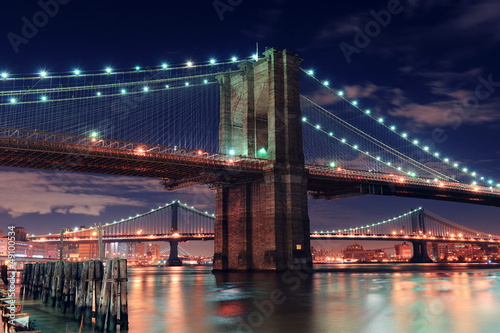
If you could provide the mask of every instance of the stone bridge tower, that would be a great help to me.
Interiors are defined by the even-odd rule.
[[[307,202],[307,189],[308,173],[304,166],[299,85],[300,58],[295,54],[285,50],[269,49],[263,53],[265,57],[255,62],[246,62],[239,65],[242,71],[225,73],[219,77],[221,96],[219,135],[219,152],[239,156],[265,158],[270,160],[273,166],[262,176],[251,178],[239,178],[231,183],[217,186],[216,209],[214,270],[271,270],[306,269],[312,266],[310,247],[310,231]]]

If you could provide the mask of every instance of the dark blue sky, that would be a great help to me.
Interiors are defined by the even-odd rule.
[[[500,181],[500,149],[499,130],[500,80],[498,57],[500,49],[500,3],[494,0],[474,1],[352,1],[348,2],[302,1],[163,1],[62,1],[52,18],[39,13],[43,8],[35,1],[18,1],[2,2],[0,10],[0,71],[22,74],[37,73],[43,68],[53,72],[68,71],[76,67],[88,70],[98,70],[110,65],[116,68],[131,68],[136,65],[155,66],[164,61],[181,64],[187,59],[202,63],[213,57],[226,60],[232,56],[247,57],[254,53],[257,41],[261,51],[266,47],[287,48],[304,57],[303,68],[314,68],[316,75],[369,106],[376,112],[421,138],[431,140],[435,129],[443,130],[447,139],[435,144],[438,150],[451,154],[479,172]],[[214,210],[213,193],[205,188],[188,189],[185,194],[164,192],[156,180],[151,180],[0,169],[0,229],[11,223],[27,226],[29,233],[56,231],[61,227],[109,220],[141,212],[177,197],[204,210]],[[310,213],[312,229],[331,229],[385,219],[420,205],[455,222],[499,234],[498,208],[412,199],[367,196],[333,201],[312,201]],[[470,101],[482,79],[491,76],[490,94],[472,111],[456,108]],[[392,10],[390,20],[382,14],[383,26],[375,27],[373,13]],[[357,31],[367,29],[372,38],[356,41]],[[37,31],[23,30],[23,24],[35,21],[40,25]]]

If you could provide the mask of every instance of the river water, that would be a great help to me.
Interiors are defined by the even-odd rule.
[[[333,264],[329,265],[315,265],[315,272],[311,274],[275,273],[240,273],[212,274],[211,267],[155,267],[129,268],[129,333],[192,332],[198,333],[213,332],[369,332],[377,333],[430,332],[500,332],[500,266],[456,264],[443,265],[431,264]],[[35,321],[36,328],[46,333],[73,332],[94,332],[91,326],[82,325],[71,318],[33,300],[24,300],[24,312],[29,312]]]

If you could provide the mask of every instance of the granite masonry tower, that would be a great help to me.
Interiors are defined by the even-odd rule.
[[[244,157],[268,158],[273,164],[264,175],[257,178],[240,178],[234,174],[235,181],[217,186],[216,206],[214,270],[270,270],[281,271],[285,270],[309,269],[312,264],[310,249],[310,233],[307,203],[307,189],[308,173],[304,166],[299,86],[300,58],[295,54],[286,50],[269,49],[263,53],[264,57],[255,62],[245,62],[240,65],[241,71],[226,73],[218,77],[221,91],[219,137],[219,152]]]

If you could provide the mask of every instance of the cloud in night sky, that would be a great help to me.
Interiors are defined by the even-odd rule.
[[[57,213],[62,214],[79,214],[97,216],[111,206],[145,206],[144,202],[126,197],[128,192],[162,190],[158,185],[158,180],[135,179],[124,177],[104,177],[76,174],[66,175],[62,177],[50,173],[9,171],[0,173],[0,193],[4,194],[0,203],[0,211],[7,212],[12,218],[32,213],[45,214]]]

